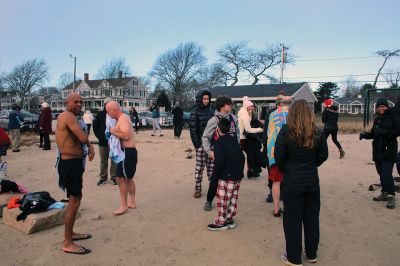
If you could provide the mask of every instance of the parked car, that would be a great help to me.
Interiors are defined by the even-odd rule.
[[[25,110],[21,110],[21,113],[24,119],[24,122],[20,125],[21,131],[31,131],[35,130],[35,128],[38,122],[38,115],[32,113]],[[4,129],[4,130],[8,130],[9,114],[12,110],[1,110],[0,113],[0,127]]]
[[[141,125],[141,126],[146,127],[152,127],[153,123],[152,113],[150,111],[147,111],[143,112],[139,112],[138,114]],[[173,125],[173,117],[171,113],[167,112],[160,112],[160,125],[166,127],[172,127]]]

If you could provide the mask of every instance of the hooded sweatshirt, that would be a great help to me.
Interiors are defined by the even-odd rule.
[[[251,118],[246,108],[244,107],[243,107],[239,110],[238,114],[238,118],[240,134],[240,139],[246,139],[246,135],[245,137],[244,132],[245,131],[248,133],[259,133],[263,132],[263,129],[261,128],[252,128],[251,125]]]

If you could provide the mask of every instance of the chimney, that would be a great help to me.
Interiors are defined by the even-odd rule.
[[[118,74],[118,78],[121,79],[122,79],[123,71],[121,70],[119,70]]]
[[[88,73],[84,73],[84,81],[88,81],[89,79],[89,74]]]

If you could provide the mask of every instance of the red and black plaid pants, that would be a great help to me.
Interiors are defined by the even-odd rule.
[[[230,222],[237,212],[237,207],[238,193],[240,186],[240,181],[226,180],[219,180],[218,185],[216,197],[217,197],[217,202],[218,216],[214,220],[214,224],[223,225],[227,222]]]
[[[196,149],[196,155],[195,176],[195,190],[197,191],[201,191],[201,186],[204,168],[206,165],[207,169],[207,174],[209,181],[213,173],[214,167],[214,161],[208,158],[208,156],[205,151],[203,147],[199,147],[201,148]]]

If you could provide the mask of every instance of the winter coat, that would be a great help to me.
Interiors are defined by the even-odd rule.
[[[152,113],[152,117],[153,119],[156,118],[160,118],[160,112],[159,107],[155,106],[150,108],[150,112]]]
[[[40,124],[41,132],[44,133],[51,133],[52,131],[52,121],[51,108],[49,107],[43,109],[41,112],[40,119]]]
[[[173,122],[176,123],[181,122],[183,119],[183,111],[181,107],[178,106],[176,107],[172,110],[173,120]]]
[[[321,130],[316,130],[315,137],[315,146],[311,149],[304,147],[300,147],[293,141],[288,139],[288,129],[287,125],[284,125],[278,135],[275,145],[275,154],[276,166],[284,173],[283,184],[288,185],[312,185],[319,184],[318,170],[317,169],[328,157],[328,149],[325,136]]]
[[[196,96],[196,100],[197,106],[191,111],[190,116],[189,124],[190,130],[190,135],[193,145],[197,149],[202,146],[202,142],[201,138],[207,125],[208,120],[214,116],[214,112],[210,110],[210,105],[204,106],[202,102],[202,97],[207,94],[210,98],[211,103],[211,93],[206,90],[202,91],[199,91]]]
[[[245,132],[248,133],[262,133],[264,129],[260,128],[252,128],[250,122],[251,124],[251,117],[246,108],[244,107],[243,107],[239,110],[238,114],[238,118],[240,134],[240,139],[246,139]]]
[[[21,124],[22,124],[23,121],[24,123],[24,119],[20,111],[15,110],[11,110],[9,114],[9,119],[8,128],[9,130],[16,129],[20,129]]]
[[[108,146],[108,142],[105,137],[106,123],[106,110],[104,109],[98,113],[94,121],[93,122],[93,130],[95,135],[99,141],[99,146],[106,147]]]
[[[322,123],[324,123],[324,131],[327,132],[337,132],[338,130],[338,119],[339,115],[338,112],[336,112],[328,108],[327,108],[323,111],[322,116]]]
[[[0,147],[4,145],[7,145],[11,143],[10,139],[6,132],[5,132],[3,128],[0,127]]]
[[[386,161],[389,162],[396,162],[397,153],[398,149],[397,137],[400,136],[400,122],[395,113],[389,109],[383,114],[377,116],[374,120],[373,126],[370,132],[365,133],[361,136],[366,139],[373,139],[372,143],[373,153],[373,161],[378,162]]]

